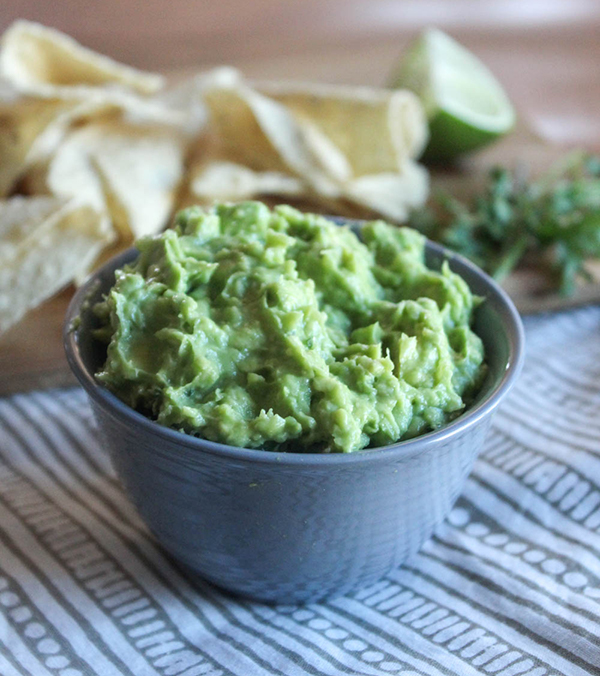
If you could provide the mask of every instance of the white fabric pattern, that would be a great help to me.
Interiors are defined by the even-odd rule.
[[[528,355],[522,379],[496,418],[484,450],[454,510],[432,540],[403,567],[370,588],[330,602],[299,607],[272,607],[232,598],[208,585],[194,586],[187,581],[151,537],[124,494],[99,443],[85,396],[80,389],[25,394],[0,401],[0,675],[5,676],[158,676],[364,675],[429,676],[586,676],[600,673],[600,308],[587,309],[527,320]]]

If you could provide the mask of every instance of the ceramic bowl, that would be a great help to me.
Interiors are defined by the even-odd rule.
[[[487,275],[466,260],[428,242],[427,256],[430,267],[439,267],[445,258],[476,294],[486,299],[475,312],[474,329],[484,342],[489,373],[478,396],[465,413],[441,429],[408,441],[348,454],[279,453],[233,447],[196,438],[164,427],[128,407],[93,378],[106,357],[103,348],[91,335],[96,323],[91,308],[114,283],[114,271],[136,258],[133,248],[108,262],[89,279],[72,300],[65,322],[65,349],[70,366],[89,397],[102,438],[125,489],[156,538],[188,571],[232,592],[268,602],[307,602],[342,594],[380,579],[418,550],[447,515],[460,492],[485,439],[494,413],[519,375],[524,353],[524,336],[520,318],[510,299]]]

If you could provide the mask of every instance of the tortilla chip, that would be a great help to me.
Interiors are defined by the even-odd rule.
[[[368,175],[401,170],[406,159],[418,157],[424,148],[428,133],[427,121],[419,100],[412,92],[401,90],[392,91],[367,87],[355,87],[318,84],[266,83],[260,86],[260,91],[274,100],[284,105],[299,118],[310,121],[345,155],[351,165],[354,176]]]
[[[400,172],[375,174],[361,176],[344,187],[344,198],[375,212],[392,221],[403,222],[408,218],[411,210],[423,206],[427,198],[429,185],[427,171],[421,166],[407,159]]]
[[[210,113],[210,123],[221,144],[222,159],[244,165],[255,171],[273,171],[297,176],[318,192],[324,194],[334,194],[338,192],[337,183],[350,179],[351,173],[346,159],[336,146],[332,143],[311,123],[297,120],[284,106],[256,92],[243,84],[236,87],[211,88],[206,92],[205,97]]]
[[[20,93],[7,83],[0,82],[0,198],[7,196],[32,163],[43,161],[54,153],[71,127],[88,123],[97,118],[111,114],[120,115],[131,124],[157,124],[171,127],[178,133],[184,133],[189,123],[190,114],[182,111],[168,109],[164,105],[120,95],[88,97],[84,101],[44,98]]]
[[[307,190],[298,178],[274,171],[258,172],[241,165],[223,161],[214,161],[197,168],[194,172],[190,187],[192,194],[204,201],[211,201],[216,200],[233,201],[250,199],[260,195],[277,195],[298,196]]]
[[[427,196],[427,173],[410,159],[419,153],[425,141],[427,126],[418,100],[409,92],[391,92],[366,88],[315,86],[310,95],[286,85],[264,85],[263,90],[273,94],[274,98],[258,93],[245,85],[239,84],[209,89],[205,96],[211,114],[210,125],[218,140],[217,150],[210,160],[203,160],[191,185],[191,193],[204,199],[238,199],[261,194],[300,195],[336,210],[344,202],[351,202],[364,210],[377,213],[396,221],[405,221],[411,208],[421,205]]]
[[[3,89],[0,93],[0,197],[6,196],[23,173],[27,164],[30,153],[38,137],[61,113],[68,109],[68,105],[61,101],[43,101],[30,97],[14,96]]]
[[[153,94],[163,86],[163,78],[158,75],[144,72],[117,62],[82,46],[72,38],[54,29],[32,22],[21,20],[12,24],[3,35],[0,51],[0,75],[23,91],[34,94],[58,97],[65,94],[69,88],[80,87],[92,88],[121,87],[143,95]]]
[[[15,323],[30,309],[38,305],[85,271],[104,246],[111,241],[112,233],[106,218],[88,206],[79,205],[73,201],[65,201],[50,197],[35,197],[27,198],[18,196],[0,203],[0,333]]]
[[[185,205],[196,202],[209,203],[216,201],[241,201],[258,197],[273,196],[299,198],[318,205],[322,211],[338,214],[345,213],[367,216],[375,213],[396,222],[406,221],[411,210],[424,205],[428,192],[428,176],[426,170],[411,161],[406,162],[402,172],[376,174],[359,177],[340,187],[338,193],[325,196],[317,194],[297,178],[277,172],[257,172],[244,166],[222,161],[212,161],[197,168],[190,183],[190,194]],[[352,205],[359,208],[358,212],[348,208]]]
[[[72,102],[65,102],[59,99],[55,100],[47,99],[32,99],[38,101],[39,109],[43,110],[50,103],[55,103],[58,107],[61,103],[64,107],[59,110],[58,114],[51,120],[35,139],[27,155],[25,163],[27,167],[46,160],[55,152],[73,125],[83,125],[98,117],[112,113],[118,110],[113,103],[104,101]]]
[[[180,113],[184,120],[184,131],[190,136],[195,136],[207,125],[209,115],[204,98],[205,91],[212,88],[236,86],[242,79],[240,73],[232,67],[224,66],[212,69],[187,78],[166,89],[153,98],[153,102],[164,105],[170,111]]]
[[[179,185],[183,177],[185,144],[180,134],[169,128],[129,124],[118,117],[109,117],[91,122],[70,132],[48,161],[35,165],[28,173],[23,185],[32,193],[45,193],[65,199],[74,199],[99,211],[107,211],[124,244],[128,244],[138,237],[159,232],[166,224],[171,214]]]
[[[72,121],[83,115],[99,114],[110,109],[122,111],[134,123],[154,123],[171,125],[183,129],[188,122],[189,110],[175,110],[156,97],[148,96],[157,92],[163,87],[163,77],[154,74],[145,73],[118,63],[81,46],[71,38],[55,30],[28,21],[17,21],[4,33],[0,47],[0,78],[22,95],[55,101],[62,100],[73,106],[79,104],[83,110],[75,112]]]

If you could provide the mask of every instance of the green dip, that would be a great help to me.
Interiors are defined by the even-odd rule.
[[[133,264],[117,271],[114,287],[95,309],[102,325],[96,336],[107,343],[107,361],[96,377],[128,405],[164,425],[207,439],[241,447],[283,451],[353,452],[368,446],[382,446],[438,428],[461,413],[480,385],[485,370],[482,341],[470,328],[473,309],[478,303],[465,282],[444,264],[440,272],[428,269],[424,262],[425,239],[418,232],[377,221],[362,226],[360,240],[351,229],[333,224],[323,217],[280,206],[271,211],[259,202],[248,202],[236,205],[218,205],[206,212],[195,206],[178,214],[175,229],[137,241],[140,256]]]

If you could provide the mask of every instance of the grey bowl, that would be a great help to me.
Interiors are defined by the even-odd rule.
[[[125,489],[159,542],[188,570],[232,592],[270,602],[307,602],[341,594],[378,580],[419,549],[451,509],[483,443],[495,410],[517,379],[523,361],[524,335],[520,318],[510,299],[491,279],[466,260],[428,242],[428,264],[437,268],[447,258],[451,268],[466,280],[473,292],[486,298],[475,316],[475,329],[484,341],[490,371],[477,399],[464,414],[440,430],[415,439],[352,454],[278,453],[232,447],[192,437],[162,426],[129,408],[93,378],[104,359],[103,349],[91,338],[95,322],[91,307],[114,283],[114,270],[136,258],[133,248],[108,262],[75,294],[66,316],[64,339],[69,365],[87,393],[103,439]]]

